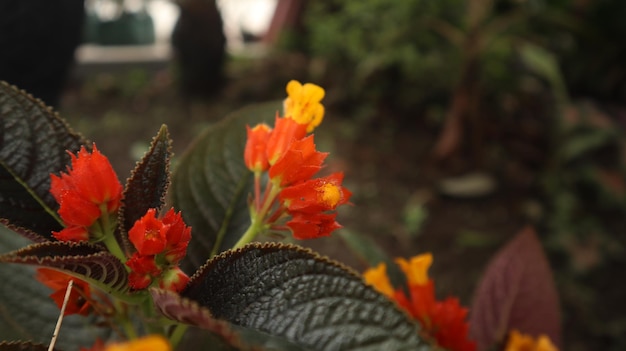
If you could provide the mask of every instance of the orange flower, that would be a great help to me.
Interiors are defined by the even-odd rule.
[[[398,258],[395,260],[407,277],[409,286],[418,285],[426,285],[429,280],[428,274],[428,270],[432,264],[433,258],[432,253],[427,253],[412,257],[409,261],[403,258]]]
[[[111,344],[107,346],[104,351],[172,351],[172,348],[169,342],[163,336],[159,335],[150,335],[145,337],[134,340],[128,342]]]
[[[292,215],[292,219],[285,224],[291,229],[294,238],[303,240],[304,239],[312,239],[330,235],[331,232],[342,227],[335,220],[337,213],[329,214],[320,213],[314,214],[306,214],[296,213]]]
[[[307,132],[310,132],[322,122],[324,114],[324,106],[320,103],[325,94],[324,89],[312,83],[307,83],[303,85],[299,81],[292,80],[287,85],[286,89],[288,96],[284,101],[284,110],[285,116],[294,120],[299,123],[307,126]]]
[[[88,239],[87,230],[93,224],[103,215],[102,210],[109,214],[114,214],[119,208],[123,189],[108,159],[98,151],[95,144],[93,144],[93,152],[89,153],[83,145],[77,155],[71,154],[71,165],[67,169],[67,173],[62,173],[58,176],[51,173],[51,183],[50,192],[60,205],[58,213],[67,227],[60,232],[52,233],[58,240],[69,241],[82,241]]]
[[[269,175],[272,180],[279,179],[278,183],[282,187],[290,185],[300,181],[308,180],[320,170],[323,162],[328,154],[316,151],[313,136],[313,134],[303,139],[292,142],[289,148],[276,163],[269,168]]]
[[[366,284],[373,286],[379,292],[391,299],[393,299],[395,294],[394,290],[387,275],[385,263],[380,263],[376,268],[370,268],[363,273],[363,278]]]
[[[56,270],[45,268],[38,268],[36,276],[36,279],[54,291],[50,296],[60,309],[62,307],[68,285],[70,280],[74,281],[73,287],[68,300],[64,314],[65,315],[79,314],[85,316],[89,314],[91,310],[91,306],[87,299],[91,299],[91,292],[89,284],[83,281]]]
[[[342,172],[338,172],[326,177],[313,179],[301,182],[282,190],[279,196],[282,201],[290,212],[295,212],[314,213],[332,210],[335,210],[337,206],[346,204],[351,196],[351,192],[341,185],[344,176]]]
[[[244,161],[249,170],[255,172],[263,172],[269,168],[269,164],[266,152],[268,140],[271,134],[272,130],[267,124],[261,123],[252,128],[246,125],[247,131],[247,139],[244,151]]]
[[[288,149],[292,142],[302,139],[306,136],[306,125],[297,123],[295,120],[288,118],[281,118],[277,115],[275,118],[275,126],[268,138],[266,146],[266,156],[270,165],[274,165],[286,151]]]
[[[466,319],[468,310],[460,305],[457,298],[448,298],[442,301],[437,301],[435,297],[433,280],[429,278],[427,271],[431,265],[433,260],[432,254],[427,253],[415,256],[408,260],[401,258],[396,259],[396,262],[404,273],[408,284],[408,297],[403,289],[397,289],[390,294],[391,287],[386,276],[386,271],[379,266],[375,269],[371,269],[363,273],[366,281],[383,294],[389,297],[405,310],[422,325],[423,330],[435,340],[439,346],[452,351],[475,351],[476,344],[468,339],[468,325]]]
[[[558,351],[558,348],[553,344],[548,336],[542,334],[536,339],[529,335],[523,334],[517,330],[512,330],[509,335],[508,341],[504,351]]]

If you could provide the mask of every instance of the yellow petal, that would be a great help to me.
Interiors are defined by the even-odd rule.
[[[402,258],[397,258],[395,261],[399,266],[406,276],[409,285],[418,285],[422,286],[427,284],[429,279],[428,272],[433,260],[433,257],[431,253],[426,253],[424,254],[418,255],[411,258],[407,261],[406,259]]]
[[[149,335],[149,336],[123,343],[119,343],[108,345],[104,351],[172,351],[171,347],[169,343],[163,336],[159,335]]]
[[[370,285],[376,289],[377,291],[390,298],[393,298],[394,294],[394,290],[387,275],[386,270],[386,266],[384,263],[380,263],[379,265],[374,268],[370,268],[366,270],[363,274],[363,278],[366,284]]]
[[[301,92],[303,100],[307,101],[311,103],[318,103],[322,100],[325,95],[324,89],[317,85],[310,83],[306,83],[302,88]]]

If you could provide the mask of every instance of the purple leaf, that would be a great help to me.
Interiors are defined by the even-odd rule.
[[[548,335],[556,347],[561,345],[561,321],[559,300],[550,267],[534,229],[528,226],[517,234],[514,239],[499,251],[489,264],[477,289],[470,311],[470,337],[476,341],[479,350],[484,350],[496,344],[504,342],[509,331],[513,329],[535,336],[542,334]]]

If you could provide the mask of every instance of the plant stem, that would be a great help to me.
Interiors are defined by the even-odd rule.
[[[187,325],[181,324],[176,324],[174,327],[172,332],[169,338],[169,340],[174,350],[175,349],[176,349],[181,340],[185,333],[188,327]]]
[[[264,201],[260,209],[255,208],[253,213],[251,213],[251,224],[239,240],[233,247],[233,249],[239,248],[252,241],[256,236],[260,232],[264,229],[266,223],[265,222],[267,215],[281,190],[280,186],[273,183],[269,183],[264,195]]]

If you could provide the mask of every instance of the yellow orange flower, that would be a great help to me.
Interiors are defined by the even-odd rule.
[[[431,253],[427,253],[412,257],[409,261],[403,258],[397,258],[396,262],[405,274],[407,278],[409,285],[418,285],[422,286],[427,284],[429,280],[428,274],[428,270],[433,262],[433,257]]]
[[[288,96],[284,101],[284,113],[286,118],[290,118],[301,124],[307,125],[307,132],[311,132],[322,122],[324,114],[324,106],[320,103],[325,94],[324,88],[311,83],[307,83],[303,85],[299,81],[292,80],[287,85],[286,89]]]
[[[408,296],[403,288],[394,289],[391,285],[387,276],[386,267],[382,264],[365,272],[364,277],[366,282],[394,301],[412,317],[420,323],[424,331],[437,342],[438,346],[451,351],[476,351],[476,344],[468,338],[468,325],[466,321],[468,310],[460,305],[458,299],[449,297],[442,301],[435,300],[434,283],[428,276],[427,272],[433,261],[433,254],[427,253],[413,257],[408,260],[401,258],[395,260],[406,276]]]
[[[366,270],[363,274],[363,278],[365,282],[375,288],[377,291],[386,296],[393,299],[394,294],[394,290],[387,275],[385,263],[381,263],[374,268],[370,268]]]
[[[105,349],[105,351],[171,351],[172,348],[168,341],[162,336],[158,335],[151,335],[142,338],[123,343],[109,344]]]
[[[524,334],[516,330],[512,330],[509,335],[509,339],[505,348],[505,351],[558,351],[558,348],[551,342],[550,338],[545,335],[541,335],[536,339],[530,335]]]

